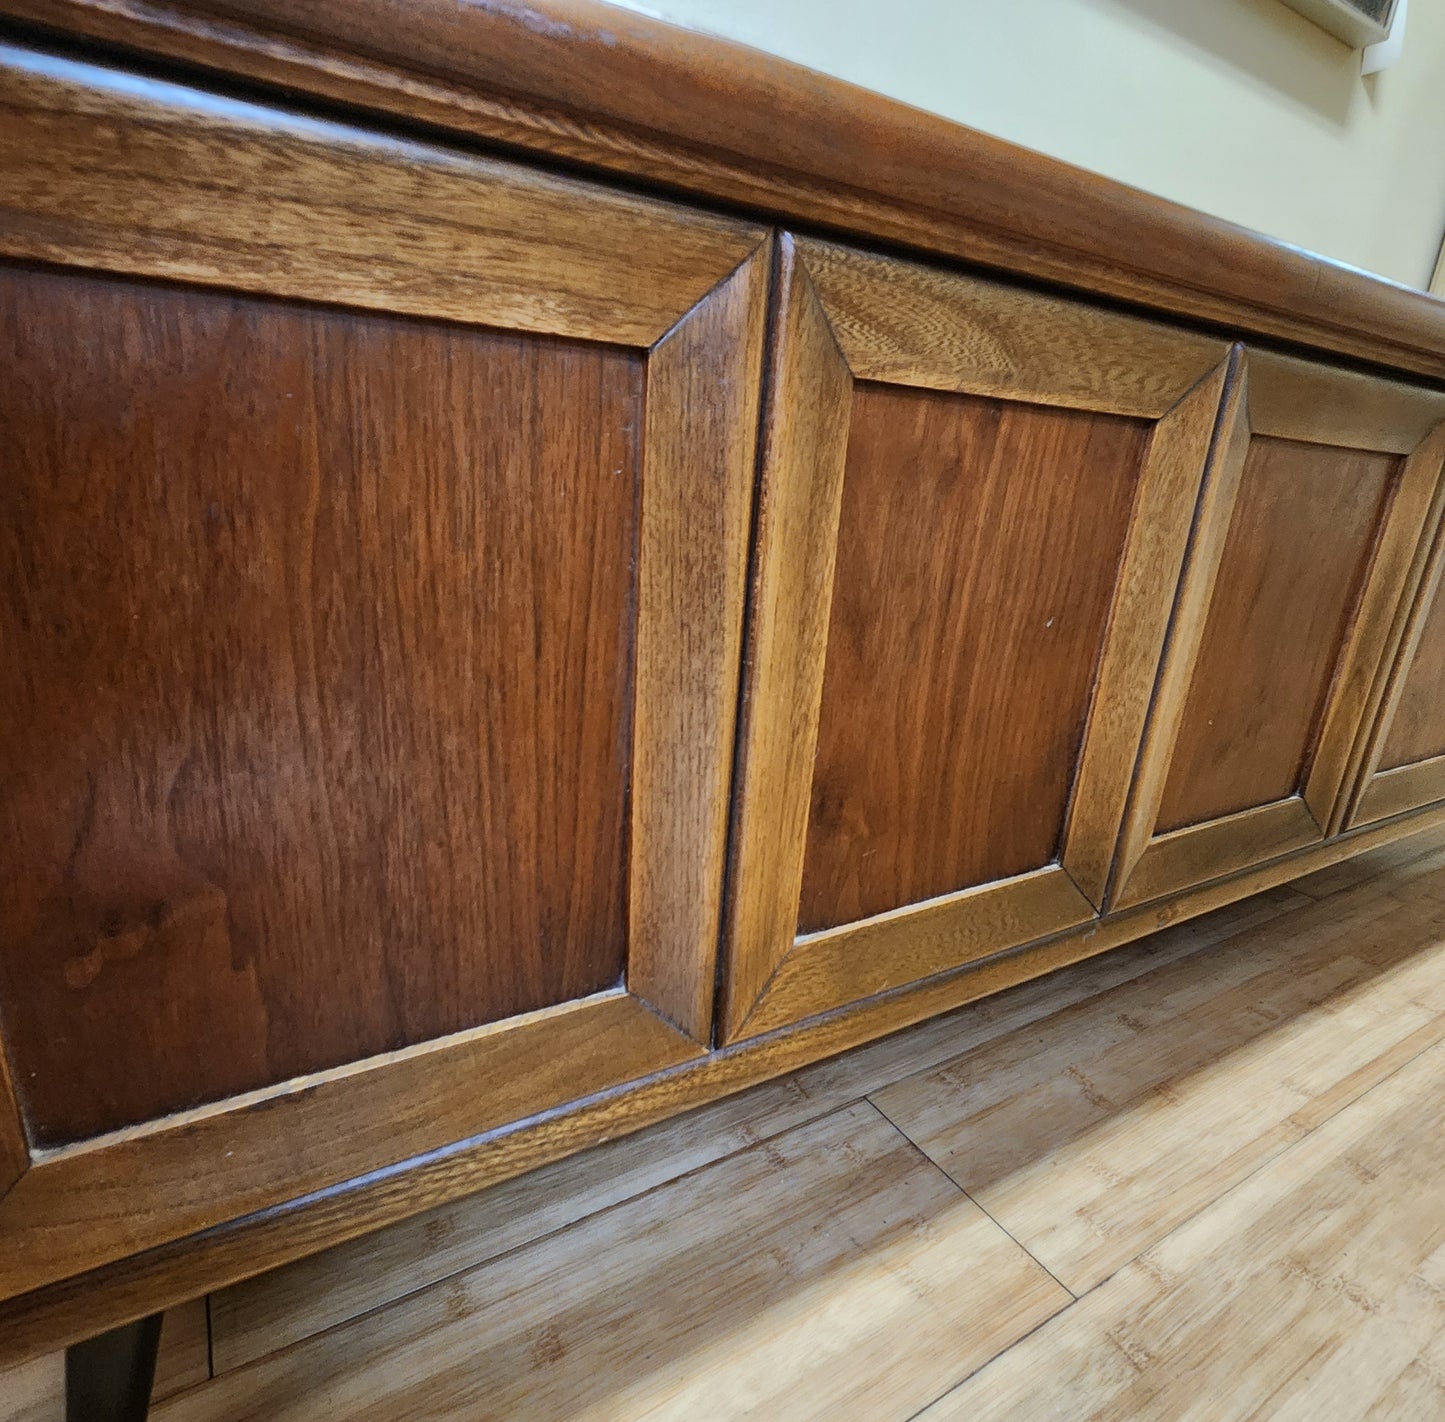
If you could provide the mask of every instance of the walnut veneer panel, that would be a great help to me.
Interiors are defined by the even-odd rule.
[[[1290,797],[1301,783],[1319,726],[1322,706],[1357,599],[1399,465],[1397,457],[1256,435],[1251,442],[1160,809],[1161,832]]]
[[[1437,589],[1423,626],[1413,659],[1404,676],[1399,698],[1385,743],[1379,769],[1386,770],[1445,755],[1445,596]]]
[[[1043,866],[1056,857],[1098,659],[1149,426],[1141,420],[860,382],[854,391],[800,910],[800,931],[816,930]]]
[[[0,635],[8,665],[0,727],[0,829],[10,866],[0,922],[0,1005],[20,1096],[34,1140],[58,1143],[596,991],[619,981],[625,948],[626,814],[641,361],[600,347],[12,267],[0,273],[0,418],[7,431],[6,478],[0,488]]]

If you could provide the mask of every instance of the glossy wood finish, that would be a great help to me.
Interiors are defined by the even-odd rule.
[[[1319,725],[1322,701],[1352,619],[1399,465],[1396,457],[1256,436],[1251,440],[1160,807],[1161,833],[1289,797],[1299,791]]]
[[[854,391],[798,923],[803,934],[1049,865],[1059,852],[1098,657],[1134,500],[1149,427],[1122,417],[919,391],[896,385],[859,384]]]
[[[12,1295],[497,1129],[701,1055],[710,1024],[768,262],[764,231],[497,164],[13,50],[0,71],[4,126],[7,426],[23,433],[5,546],[7,643],[19,653],[6,755],[11,837],[24,836],[38,908],[21,903],[5,927],[3,1009],[19,1094],[31,1115],[31,1165],[0,1202],[0,1294]],[[214,180],[218,150],[257,181],[229,192]]]
[[[1389,770],[1445,754],[1445,597],[1440,597],[1438,584],[1422,626],[1409,669],[1405,675],[1381,755],[1380,769]]]
[[[7,14],[139,51],[551,156],[706,199],[716,199],[870,240],[878,239],[1220,324],[1236,331],[1279,337],[1435,376],[1445,375],[1445,313],[1429,298],[759,52],[591,0],[549,0],[458,7],[449,0],[413,0],[402,21],[388,0],[45,0],[3,0]]]
[[[1367,823],[1412,810],[1445,797],[1445,742],[1440,735],[1441,711],[1439,697],[1445,672],[1440,589],[1445,563],[1445,486],[1443,482],[1427,524],[1395,629],[1396,654],[1388,675],[1378,677],[1372,700],[1377,711],[1367,734],[1361,736],[1356,758],[1359,778],[1345,824]],[[1420,448],[1432,458],[1445,447],[1444,424]]]
[[[747,677],[723,1024],[724,1040],[766,1031],[1084,922],[1095,912],[1127,790],[1210,441],[1228,347],[1057,299],[807,239],[790,240],[760,511],[757,586]],[[827,420],[824,437],[807,437],[813,420]]]
[[[25,676],[12,682],[0,728],[1,825],[18,889],[0,910],[0,1008],[32,1140],[52,1146],[600,991],[622,979],[626,941],[626,812],[643,369],[626,353],[13,268],[0,274],[0,418],[8,432],[7,478],[0,494],[0,638]]]
[[[1342,824],[1361,751],[1382,699],[1382,682],[1401,634],[1401,612],[1420,576],[1422,534],[1438,515],[1444,442],[1430,422],[1445,414],[1445,396],[1266,352],[1250,351],[1227,403],[1217,478],[1206,488],[1112,876],[1109,906],[1124,908],[1316,843]]]

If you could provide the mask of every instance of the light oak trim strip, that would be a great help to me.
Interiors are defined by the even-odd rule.
[[[1088,922],[1096,911],[1063,869],[1052,866],[894,910],[860,921],[799,938],[778,969],[739,1033],[755,1036],[824,1012],[838,1003],[858,1001]]]
[[[654,347],[648,359],[638,576],[628,903],[628,987],[698,1041],[710,1041],[729,809],[771,243],[765,243]]]
[[[703,1055],[703,1050],[630,994],[616,990],[322,1073],[40,1155],[0,1205],[0,1235],[8,1241],[0,1262],[0,1299],[278,1204],[290,1196],[321,1193],[352,1177],[387,1174],[389,1166]]]
[[[1347,448],[1402,454],[1410,454],[1445,416],[1445,393],[1391,381],[1380,376],[1328,366],[1271,351],[1251,348],[1249,356],[1251,385],[1250,418],[1255,434]]]
[[[1223,341],[1055,296],[800,237],[797,248],[817,290],[843,354],[857,379],[1155,419],[1167,412],[1228,353]]]
[[[1386,819],[1445,799],[1445,754],[1427,760],[1376,773],[1365,787],[1355,817],[1358,823],[1366,824]]]
[[[1357,745],[1358,777],[1346,823],[1353,826],[1366,822],[1366,801],[1377,775],[1384,750],[1416,652],[1445,571],[1445,476],[1443,474],[1425,536],[1421,537],[1411,583],[1393,631],[1395,649],[1386,676],[1379,677],[1375,691],[1379,704],[1365,724]]]
[[[1152,838],[1231,520],[1249,443],[1249,370],[1241,347],[1233,350],[1216,434],[1204,476],[1200,502],[1140,756],[1139,765],[1123,824],[1111,879],[1110,902],[1118,900]]]
[[[1337,830],[1344,813],[1353,753],[1362,729],[1378,712],[1384,670],[1390,666],[1399,611],[1413,596],[1412,580],[1418,578],[1418,554],[1422,544],[1427,545],[1439,505],[1445,462],[1445,424],[1438,424],[1410,454],[1399,473],[1361,595],[1359,608],[1335,673],[1320,734],[1302,794],[1317,820],[1331,832]]]
[[[1135,501],[1128,544],[1123,557],[1073,791],[1061,864],[1091,903],[1101,907],[1166,638],[1170,616],[1224,392],[1236,356],[1232,356],[1184,396],[1159,422],[1152,433]]]
[[[1047,942],[1028,945],[863,1003],[855,1003],[795,1027],[703,1055],[639,1081],[431,1153],[393,1171],[382,1171],[120,1261],[113,1265],[0,1303],[0,1366],[17,1362],[444,1204],[491,1185],[960,1006],[1375,848],[1445,825],[1445,804],[1359,830],[1189,891],[1174,899],[1096,920]]]
[[[0,256],[649,348],[762,242],[765,229],[505,163],[395,139],[8,45],[0,45]]]
[[[768,980],[793,943],[802,878],[811,773],[816,749],[850,409],[851,377],[792,238],[784,234],[779,245],[777,336],[764,439],[750,638],[725,943],[726,969],[721,1028],[723,1041],[736,1036]]]

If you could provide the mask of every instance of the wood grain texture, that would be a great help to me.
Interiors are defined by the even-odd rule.
[[[900,1421],[1070,1300],[1069,1295],[869,1106],[861,1103],[764,1143],[396,1305],[222,1378],[208,1388],[154,1409],[155,1422],[220,1422],[264,1414],[274,1422],[335,1416],[366,1419],[446,1415],[466,1399],[490,1416],[536,1419],[689,1418],[730,1410],[785,1420],[847,1414]]]
[[[850,1103],[865,1095],[1049,1016],[1055,1012],[1286,913],[1308,900],[1289,888],[1277,888],[926,1023],[580,1155],[220,1292],[210,1298],[217,1372],[229,1371],[429,1285]],[[1365,877],[1383,871],[1378,854],[1359,860]]]
[[[1445,597],[1439,596],[1438,583],[1413,648],[1408,670],[1404,674],[1398,698],[1383,746],[1379,769],[1388,770],[1445,754]]]
[[[799,932],[812,932],[1048,865],[1059,851],[1083,731],[1148,436],[1142,421],[863,383],[854,394],[798,918]]]
[[[1300,788],[1319,733],[1325,698],[1353,617],[1399,470],[1394,456],[1344,450],[1256,435],[1251,442],[1159,809],[1158,829],[1168,831],[1286,798]]]
[[[740,1029],[740,1035],[757,1035],[900,987],[1027,942],[1043,939],[1088,921],[1096,911],[1063,869],[1049,865],[825,930],[800,936],[769,982],[768,987]]]
[[[1360,770],[1359,749],[1378,719],[1388,686],[1392,658],[1396,655],[1430,552],[1433,532],[1445,508],[1445,425],[1443,421],[1403,460],[1351,631],[1339,660],[1302,792],[1318,822],[1330,833],[1337,832],[1345,817],[1353,779]]]
[[[1150,435],[1091,700],[1060,861],[1089,901],[1101,909],[1163,652],[1169,622],[1230,371],[1239,358],[1237,352],[1193,388],[1155,426]]]
[[[843,354],[857,379],[1146,418],[1162,416],[1226,354],[1223,342],[1066,299],[813,240],[799,240],[802,259],[818,291]]]
[[[1119,910],[1158,899],[1214,877],[1239,872],[1254,863],[1290,853],[1319,841],[1325,832],[1301,796],[1293,795],[1276,801],[1160,834],[1151,839],[1130,875],[1115,895],[1113,906]]]
[[[697,306],[648,355],[638,579],[628,913],[628,986],[700,1042],[711,1036],[734,741],[770,253],[766,244]]]
[[[1364,788],[1354,818],[1355,824],[1367,824],[1402,814],[1445,798],[1445,754],[1377,773]]]
[[[7,46],[0,50],[0,255],[582,338],[648,347],[758,245],[762,230],[496,161],[397,140]]]
[[[869,1098],[1072,1292],[1082,1296],[1125,1264],[1433,1043],[1445,1039],[1445,956],[1439,895],[1412,892],[1415,878],[1382,876],[1378,881],[1290,912],[1037,1023],[1028,1032],[999,1037]]]
[[[0,1231],[8,1241],[0,1262],[0,1299],[292,1199],[317,1197],[350,1177],[386,1178],[388,1165],[506,1126],[701,1055],[703,1050],[629,995],[616,991],[292,1082],[278,1089],[229,1100],[222,1107],[175,1115],[153,1125],[46,1154],[0,1202]]]
[[[1127,801],[1106,898],[1107,909],[1127,883],[1155,831],[1175,743],[1222,558],[1249,445],[1248,371],[1241,348],[1232,350],[1215,432],[1203,475],[1194,526],[1189,541],[1134,778]]]
[[[928,1422],[998,1422],[1020,1417],[1068,1416],[1107,1422],[1178,1418],[1205,1406],[1214,1418],[1433,1418],[1445,1407],[1445,1310],[1439,1226],[1439,1142],[1445,1127],[1445,1048],[1438,1044],[1407,1061],[1396,1073],[1114,1275],[1108,1282],[920,1415]]]
[[[430,125],[435,129],[481,137],[691,194],[743,204],[783,217],[1008,270],[1254,333],[1278,336],[1434,375],[1445,374],[1445,313],[1429,298],[750,49],[587,0],[459,7],[450,0],[414,0],[400,23],[388,0],[236,0],[201,4],[159,0],[4,0],[6,13],[124,47]]]
[[[725,969],[720,1033],[724,1041],[734,1036],[793,940],[805,844],[807,803],[804,793],[815,751],[847,438],[850,376],[792,238],[785,234],[779,244],[773,365],[765,421],[733,833],[732,864],[724,941]]]
[[[16,1362],[428,1210],[611,1138],[633,1132],[694,1107],[1008,988],[1030,981],[1212,910],[1371,850],[1445,827],[1445,807],[1433,806],[1421,812],[1363,828],[1158,903],[1092,922],[1075,931],[976,963],[778,1033],[699,1056],[615,1090],[584,1098],[535,1119],[473,1137],[311,1197],[296,1200],[189,1237],[162,1244],[0,1303],[0,1365]]]
[[[8,1060],[8,1055],[0,1038],[0,1200],[28,1168],[30,1148]]]
[[[1402,383],[1377,374],[1350,370],[1271,351],[1250,348],[1251,424],[1256,434],[1302,442],[1406,455],[1414,451],[1445,416],[1445,392]]]
[[[65,1360],[63,1351],[58,1351],[10,1368],[0,1368],[0,1422],[66,1422]]]
[[[1,820],[16,888],[0,910],[0,1002],[23,1105],[36,1141],[54,1145],[601,990],[621,979],[626,943],[626,844],[641,363],[625,353],[94,278],[0,269],[0,418],[8,429],[8,476],[0,493],[0,633],[12,665],[0,727]]]

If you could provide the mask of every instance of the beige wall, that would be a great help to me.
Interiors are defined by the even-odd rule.
[[[633,8],[748,43],[1312,250],[1412,285],[1428,284],[1445,227],[1445,0],[1413,0],[1403,60],[1397,68],[1363,81],[1355,54],[1275,0],[620,0]]]

